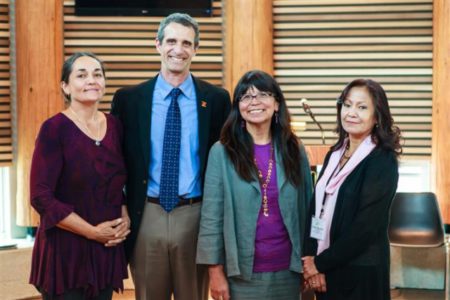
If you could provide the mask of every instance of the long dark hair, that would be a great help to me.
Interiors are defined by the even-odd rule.
[[[346,131],[343,128],[341,120],[341,109],[344,101],[353,87],[365,87],[369,94],[375,109],[375,113],[376,125],[372,128],[371,135],[373,141],[378,147],[395,153],[397,157],[402,154],[402,147],[400,143],[401,137],[401,131],[394,123],[390,110],[387,97],[385,92],[381,85],[373,80],[369,79],[356,79],[346,86],[337,101],[337,126],[335,130],[339,137],[337,143],[331,147],[332,152],[343,147],[344,140],[348,136]]]
[[[262,91],[271,93],[279,105],[278,112],[278,123],[273,116],[270,129],[273,142],[275,147],[280,151],[285,172],[288,179],[293,185],[297,186],[301,183],[300,161],[299,142],[292,130],[290,124],[290,115],[286,105],[286,101],[278,84],[271,75],[259,70],[253,70],[244,74],[238,83],[234,91],[232,108],[229,116],[225,123],[221,133],[220,142],[224,145],[225,149],[237,172],[243,179],[249,182],[256,178],[257,171],[254,161],[254,143],[251,136],[242,124],[244,121],[239,110],[239,99],[252,87]]]

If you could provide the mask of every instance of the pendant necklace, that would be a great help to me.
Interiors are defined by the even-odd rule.
[[[273,146],[271,143],[270,154],[270,155],[268,163],[267,175],[265,179],[263,177],[262,171],[259,169],[256,160],[256,158],[254,158],[254,162],[257,168],[258,172],[258,178],[263,191],[262,200],[263,215],[266,217],[270,216],[269,215],[269,209],[268,204],[267,189],[269,184],[271,180],[271,175],[273,167]]]
[[[87,123],[81,121],[81,119],[75,111],[69,106],[69,109],[76,119],[87,131],[93,138],[96,146],[100,146],[101,145],[100,136],[100,122],[97,122],[97,117],[96,119],[97,114],[97,110],[92,118],[97,127],[97,135],[94,135],[91,131],[87,125]]]
[[[345,147],[345,149],[341,157],[338,165],[339,169],[338,174],[341,171],[350,159],[352,157],[353,153],[346,155],[346,153],[349,153],[349,145],[348,143]]]
[[[349,152],[349,145],[348,143],[345,147],[345,152],[344,150],[343,157],[346,159],[350,159],[352,155],[353,154],[348,155],[346,155],[346,153],[348,154]]]

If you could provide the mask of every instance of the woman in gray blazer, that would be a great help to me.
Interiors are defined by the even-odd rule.
[[[249,71],[241,78],[235,89],[232,110],[222,130],[220,141],[213,146],[210,152],[206,174],[196,263],[209,265],[210,286],[212,299],[257,299],[298,300],[300,296],[301,250],[309,199],[311,198],[312,186],[309,164],[304,149],[292,131],[290,125],[290,116],[286,106],[286,102],[278,84],[270,75],[261,71]]]

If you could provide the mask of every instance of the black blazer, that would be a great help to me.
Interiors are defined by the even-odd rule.
[[[125,242],[125,248],[128,260],[134,248],[146,199],[147,185],[149,174],[151,121],[152,100],[156,77],[151,79],[136,86],[119,89],[113,97],[111,113],[119,117],[123,124],[124,130],[124,140],[123,149],[128,175],[125,192],[126,192],[127,206],[131,221],[131,232]],[[225,90],[193,77],[197,99],[200,167],[203,185],[206,162],[210,148],[219,139],[221,129],[229,113],[231,105],[229,93]]]
[[[330,231],[330,246],[314,259],[318,271],[326,275],[327,294],[318,294],[318,299],[349,300],[379,300],[390,299],[389,267],[390,259],[389,242],[387,234],[390,206],[396,191],[398,180],[398,164],[394,153],[376,148],[349,174],[339,189],[337,200]],[[315,212],[315,198],[313,198],[307,224],[305,247],[305,255],[316,256],[317,250],[317,240],[310,238],[311,217]],[[331,153],[330,151],[326,157],[320,177],[328,163]]]

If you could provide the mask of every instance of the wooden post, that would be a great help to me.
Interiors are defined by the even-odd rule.
[[[439,201],[444,222],[450,224],[450,154],[449,156],[450,142],[449,136],[450,128],[450,29],[450,1],[446,0],[434,0],[433,5],[433,102],[432,135],[432,167],[433,185]]]
[[[60,73],[64,56],[63,47],[63,0],[15,0],[16,22],[16,48],[17,70],[17,109],[18,113],[17,134],[18,138],[17,169],[17,225],[28,226],[36,225],[38,219],[36,213],[31,209],[29,198],[29,178],[31,162],[36,137],[41,125],[44,120],[62,110],[64,106],[63,99],[60,92]]]
[[[259,69],[273,75],[273,28],[272,5],[272,0],[224,0],[225,10],[225,45],[226,45],[224,58],[225,64],[224,72],[225,84],[225,88],[232,93],[235,86],[242,75],[246,72],[253,69]]]

